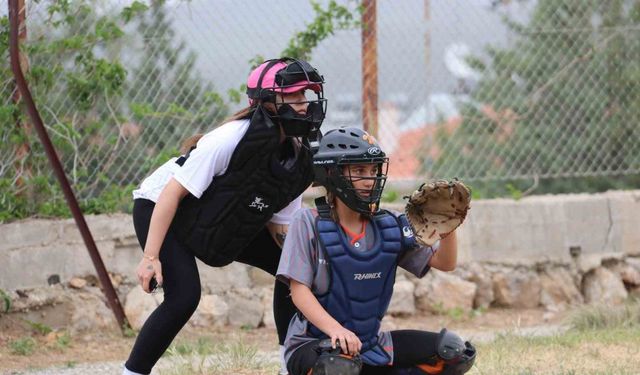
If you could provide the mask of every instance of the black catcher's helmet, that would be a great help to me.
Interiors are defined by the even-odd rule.
[[[362,129],[351,127],[330,130],[320,141],[318,150],[314,156],[313,160],[315,177],[314,184],[323,186],[346,204],[351,209],[365,215],[372,215],[378,212],[381,196],[387,177],[388,159],[375,139]],[[358,177],[358,179],[370,179],[374,182],[369,194],[361,195],[365,192],[356,190],[351,182],[356,179],[345,173],[345,166],[354,164],[378,164],[377,175],[370,177]]]
[[[267,60],[252,71],[249,76],[247,84],[247,94],[252,105],[257,100],[277,104],[277,113],[269,116],[281,125],[286,136],[315,138],[325,117],[327,101],[324,97],[323,85],[324,79],[315,68],[305,61],[286,57],[278,59]],[[276,94],[286,94],[308,89],[315,93],[316,99],[308,99],[300,103],[308,103],[307,112],[303,115],[299,114],[288,104],[276,103]]]

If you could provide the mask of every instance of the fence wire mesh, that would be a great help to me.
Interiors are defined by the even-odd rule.
[[[377,0],[378,138],[391,159],[390,179],[415,181],[427,177],[458,177],[471,181],[571,177],[637,175],[640,171],[640,0],[478,0]],[[212,129],[227,116],[246,105],[241,86],[257,56],[280,56],[293,36],[318,18],[318,9],[328,9],[334,1],[302,1],[206,0],[137,2],[117,0],[40,1],[26,0],[26,18],[21,47],[28,80],[41,114],[78,197],[97,211],[119,208],[99,205],[130,198],[130,190],[158,165],[177,153],[182,139]],[[0,123],[0,181],[3,191],[3,213],[22,209],[22,214],[47,213],[47,204],[61,197],[37,139],[21,109],[8,63],[0,69]],[[361,60],[362,42],[360,25],[346,24],[337,28],[314,48],[308,59],[325,75],[329,108],[323,129],[346,125],[362,126],[362,70],[375,62]],[[0,0],[1,57],[8,62],[7,0]],[[337,1],[359,20],[358,1]]]

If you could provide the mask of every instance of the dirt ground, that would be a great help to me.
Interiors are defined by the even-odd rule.
[[[4,374],[17,370],[23,370],[35,367],[70,366],[81,363],[116,361],[125,361],[134,342],[135,337],[125,337],[116,329],[82,333],[70,335],[62,346],[59,338],[66,333],[60,329],[44,334],[16,316],[5,315],[0,317],[0,373]],[[421,329],[437,331],[444,327],[457,332],[467,338],[479,340],[489,339],[496,333],[538,327],[561,326],[568,313],[550,314],[541,309],[520,310],[508,309],[490,309],[480,313],[457,315],[425,315],[406,317],[387,317],[382,326],[386,329]],[[206,337],[212,342],[220,342],[232,337],[257,346],[259,350],[272,351],[277,350],[275,330],[267,328],[245,329],[227,327],[214,329],[195,328],[188,326],[179,335],[176,342],[194,342],[200,337]],[[32,353],[28,354],[15,354],[16,340],[33,337]]]

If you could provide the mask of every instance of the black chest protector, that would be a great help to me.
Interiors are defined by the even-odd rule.
[[[181,202],[171,227],[182,242],[194,255],[207,264],[213,266],[224,266],[234,261],[237,257],[264,227],[274,214],[284,208],[309,186],[313,179],[312,158],[307,140],[300,150],[293,166],[286,168],[281,164],[279,156],[282,145],[279,141],[280,137],[280,128],[270,120],[260,106],[254,113],[247,131],[233,152],[228,168],[223,175],[215,177],[199,200],[192,195],[186,196]]]

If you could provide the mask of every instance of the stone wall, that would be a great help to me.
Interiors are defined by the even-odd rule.
[[[640,291],[640,191],[585,195],[535,196],[516,201],[504,199],[475,201],[464,225],[459,231],[459,266],[452,274],[433,270],[421,281],[401,270],[398,276],[389,313],[409,315],[421,311],[440,312],[455,309],[485,308],[490,306],[519,307],[544,307],[551,312],[564,309],[574,304],[601,302],[617,304]],[[56,326],[70,326],[79,330],[113,324],[113,319],[103,300],[92,264],[73,220],[30,220],[0,225],[0,288],[12,296],[12,312]],[[199,264],[203,289],[201,303],[190,324],[199,325],[274,326],[271,310],[273,279],[262,271],[235,263],[220,270]],[[135,268],[140,259],[140,253],[130,216],[118,214],[86,217],[94,238],[132,325],[138,328],[161,299],[163,294],[146,295],[135,283]]]

